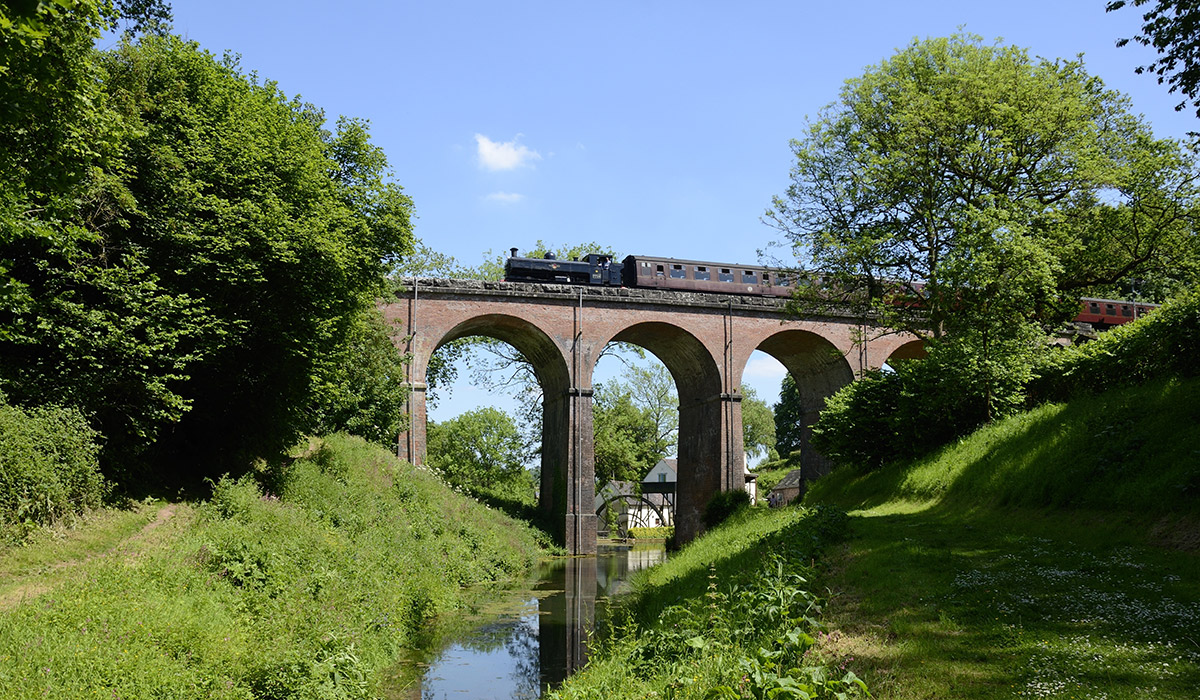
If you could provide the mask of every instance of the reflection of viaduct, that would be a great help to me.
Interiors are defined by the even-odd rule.
[[[760,350],[777,358],[794,377],[806,407],[805,425],[812,425],[826,398],[864,369],[881,366],[889,357],[912,353],[912,340],[890,335],[859,345],[855,339],[868,336],[859,319],[848,317],[789,319],[782,314],[782,301],[772,298],[639,289],[582,287],[543,284],[421,279],[412,284],[407,298],[384,307],[385,318],[408,330],[405,350],[411,354],[410,431],[399,437],[399,455],[419,465],[425,458],[425,374],[432,353],[444,343],[467,336],[486,336],[510,343],[531,362],[544,393],[541,502],[552,523],[561,524],[559,539],[571,553],[594,554],[596,543],[592,425],[592,373],[599,354],[609,342],[622,341],[641,346],[661,360],[675,380],[680,400],[676,532],[682,542],[700,534],[702,506],[717,492],[743,487],[743,458],[740,394],[741,375],[753,351]],[[818,476],[827,469],[819,455],[805,448],[801,457],[806,476]]]

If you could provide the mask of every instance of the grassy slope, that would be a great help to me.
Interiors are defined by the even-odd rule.
[[[843,469],[813,485],[805,502],[831,502],[856,511],[855,535],[828,581],[841,594],[831,606],[831,624],[839,631],[821,644],[827,655],[848,660],[880,698],[1143,697],[1194,698],[1200,683],[1200,557],[1197,553],[1200,498],[1200,380],[1164,382],[1044,407],[984,429],[927,459],[866,474]]]
[[[198,505],[170,504],[151,513],[110,515],[47,549],[64,555],[69,564],[53,563],[41,546],[0,552],[0,570],[8,575],[9,604],[0,607],[0,697],[216,697],[220,698],[287,697],[357,698],[370,696],[380,673],[432,618],[461,606],[464,586],[522,575],[538,556],[531,529],[449,491],[428,473],[399,464],[385,452],[354,439],[336,437],[315,445],[275,481],[278,494],[264,494],[250,481],[218,483],[212,502]]]

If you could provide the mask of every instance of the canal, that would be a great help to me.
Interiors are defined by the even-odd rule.
[[[555,687],[587,661],[586,639],[611,598],[627,590],[627,578],[631,573],[663,561],[666,552],[661,544],[628,546],[601,544],[596,557],[564,558],[544,562],[534,585],[502,594],[480,606],[479,610],[446,636],[431,642],[430,647],[405,659],[394,671],[392,689],[386,697],[407,700],[429,700],[487,698],[522,700],[538,698],[547,686]]]

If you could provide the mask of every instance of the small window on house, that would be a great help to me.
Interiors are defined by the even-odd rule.
[[[718,280],[722,282],[733,282],[733,277],[731,269],[721,268],[718,274]]]
[[[694,271],[694,279],[699,280],[711,280],[711,274],[706,266],[695,266]]]
[[[666,481],[666,474],[664,473],[659,473],[658,476],[658,482],[663,483],[667,482]]]
[[[686,276],[686,272],[683,265],[679,264],[672,264],[670,272],[670,277],[674,279],[684,279]]]

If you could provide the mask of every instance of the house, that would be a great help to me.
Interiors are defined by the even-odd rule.
[[[801,476],[801,469],[793,469],[772,490],[768,497],[769,504],[773,507],[789,504],[802,496],[806,485]]]

